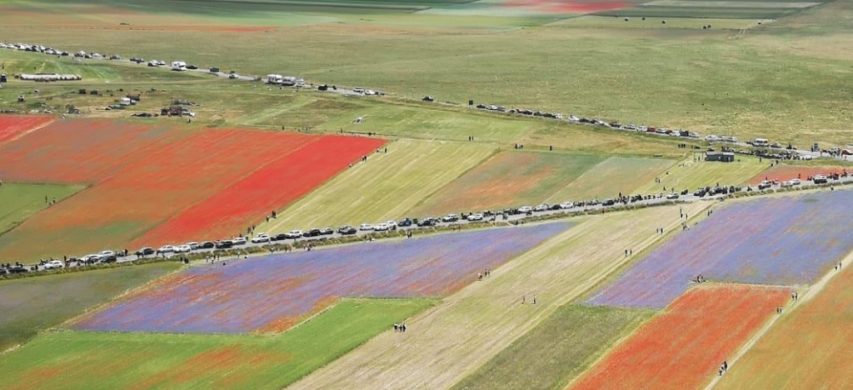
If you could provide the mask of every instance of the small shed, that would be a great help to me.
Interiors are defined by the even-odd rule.
[[[735,158],[734,153],[730,152],[719,152],[709,151],[705,153],[705,161],[730,162],[734,162]]]

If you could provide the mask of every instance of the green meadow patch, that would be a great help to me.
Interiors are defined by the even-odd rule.
[[[360,345],[380,332],[389,330],[393,323],[401,321],[433,305],[437,301],[424,299],[407,300],[385,299],[344,299],[340,303],[284,333],[277,335],[201,335],[122,333],[101,333],[58,331],[42,335],[18,350],[0,356],[0,376],[15,389],[53,388],[74,389],[91,389],[94,382],[101,388],[146,388],[157,387],[178,389],[205,388],[259,389],[284,387]]]

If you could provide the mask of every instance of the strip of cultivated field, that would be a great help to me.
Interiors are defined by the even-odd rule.
[[[145,389],[154,387],[174,389],[214,388],[219,389],[242,389],[281,388],[363,343],[378,333],[389,330],[391,326],[433,305],[435,301],[424,299],[407,300],[385,299],[358,299],[344,301],[286,333],[273,336],[245,336],[78,332],[66,331],[44,334],[15,352],[0,356],[0,372],[7,389],[91,389],[94,383],[97,388]]]
[[[442,215],[452,212],[491,210],[512,206],[535,205],[547,199],[584,172],[606,159],[605,155],[538,152],[527,152],[505,151],[494,156],[441,189],[433,196],[412,211],[413,215]]]
[[[89,307],[106,302],[113,297],[137,286],[177,269],[178,263],[158,263],[147,265],[140,265],[82,272],[0,281],[0,325],[0,351],[27,340],[42,330],[59,324],[70,318],[80,314]]]
[[[383,334],[354,351],[295,384],[295,388],[315,389],[320,388],[397,388],[404,389],[449,387],[473,372],[563,305],[589,289],[627,261],[623,251],[625,247],[639,251],[659,239],[654,230],[661,225],[670,229],[678,227],[678,206],[654,208],[589,217],[579,225],[547,241],[531,251],[493,271],[492,276],[483,281],[472,284],[446,299],[441,305],[407,322],[409,330],[404,334]],[[683,206],[693,213],[701,212],[708,205],[703,202]],[[531,303],[535,294],[538,303]]]
[[[756,158],[744,156],[737,156],[736,161],[731,163],[713,162],[706,162],[703,157],[694,155],[659,174],[660,183],[650,180],[646,185],[636,189],[637,193],[649,194],[671,192],[673,188],[678,191],[687,189],[693,192],[699,187],[714,186],[718,183],[725,186],[738,185],[745,183],[751,178],[769,167],[770,161],[765,159],[762,163]]]
[[[49,207],[54,200],[58,202],[80,190],[84,186],[42,184],[1,183],[0,188],[0,234],[7,232],[24,221],[30,216],[42,209]]]
[[[717,210],[709,217],[667,242],[623,274],[617,281],[603,289],[589,300],[592,304],[628,307],[665,307],[690,287],[691,281],[700,274],[710,280],[759,284],[792,285],[811,283],[828,270],[836,261],[853,250],[853,207],[853,190],[823,191],[801,194],[791,194],[732,202]]]
[[[257,231],[274,232],[346,224],[374,223],[402,217],[415,205],[487,157],[494,150],[490,145],[432,141],[399,140],[387,145],[388,153],[376,153],[369,156],[366,162],[356,164],[337,177],[278,214],[277,218],[258,227]]]
[[[611,389],[644,388],[654,383],[654,389],[696,389],[717,374],[717,368],[770,317],[775,314],[775,308],[783,306],[788,299],[791,289],[775,287],[762,287],[743,285],[711,285],[692,289],[673,302],[663,313],[641,327],[627,339],[618,345],[575,382],[570,385],[570,389]]]
[[[0,143],[2,143],[19,137],[33,130],[43,126],[51,122],[54,118],[50,116],[32,115],[2,115],[0,118]]]
[[[784,165],[777,165],[755,176],[748,181],[749,184],[755,185],[760,183],[764,180],[773,180],[782,181],[797,178],[805,181],[816,175],[842,174],[844,172],[853,170],[853,167],[831,166],[806,166]]]
[[[606,349],[623,335],[633,330],[652,315],[652,311],[596,307],[569,304],[562,307],[538,325],[498,354],[478,370],[453,387],[458,390],[479,389],[487,390],[496,389],[548,389],[561,388],[595,361]]]
[[[610,157],[592,167],[549,198],[546,202],[553,203],[558,203],[568,200],[584,200],[598,198],[611,198],[617,196],[620,192],[627,195],[634,192],[638,187],[651,181],[675,163],[675,160],[632,157]]]
[[[801,303],[790,315],[783,316],[732,368],[716,386],[721,389],[844,389],[853,387],[853,378],[850,374],[849,366],[853,333],[853,274],[848,262],[839,274],[831,280],[826,288],[810,301]]]

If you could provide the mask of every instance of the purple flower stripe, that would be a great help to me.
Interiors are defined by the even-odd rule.
[[[758,284],[788,285],[814,282],[838,260],[853,250],[853,190],[845,190],[775,198],[760,199],[732,204],[714,212],[709,218],[677,236],[630,269],[617,281],[599,291],[587,302],[597,305],[658,308],[665,307],[689,287],[692,279],[701,274],[709,280]]]
[[[191,268],[86,318],[76,325],[78,329],[113,331],[235,333],[284,328],[301,317],[317,310],[339,297],[407,297],[444,296],[475,280],[477,273],[487,267],[495,268],[570,227],[568,223],[550,223],[523,227],[500,228],[395,241],[358,244],[326,249],[273,255],[223,265],[219,264]]]

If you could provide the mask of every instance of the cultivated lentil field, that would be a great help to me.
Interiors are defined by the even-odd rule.
[[[305,252],[265,256],[261,258],[195,267],[158,281],[149,288],[128,296],[105,309],[84,317],[75,324],[75,329],[88,330],[187,333],[224,333],[279,332],[289,328],[305,317],[321,310],[343,297],[438,297],[447,295],[476,280],[476,274],[487,268],[495,268],[570,227],[563,222],[525,227],[501,228],[433,236],[390,242],[357,244]]]
[[[238,129],[215,129],[203,130],[160,127],[101,120],[62,120],[0,146],[0,175],[9,180],[29,182],[84,183],[91,186],[76,195],[33,216],[0,238],[0,258],[31,258],[45,256],[82,255],[86,252],[142,246],[156,246],[193,240],[224,238],[239,234],[271,212],[301,197],[383,143],[382,140],[363,137],[326,136]]]
[[[567,387],[571,389],[605,389],[640,388],[652,383],[658,389],[674,389],[699,388],[717,374],[717,369],[722,362],[730,357],[765,321],[775,314],[775,309],[785,304],[789,299],[790,290],[785,288],[736,285],[716,285],[691,289],[672,303],[663,313],[653,318],[607,354],[583,375]]]
[[[853,201],[853,190],[845,190],[739,201],[715,210],[711,216],[673,238],[628,270],[613,284],[602,289],[589,300],[590,304],[629,307],[663,308],[689,288],[693,279],[701,273],[707,280],[780,285],[792,285],[812,283],[853,248],[853,210],[849,206]]]

